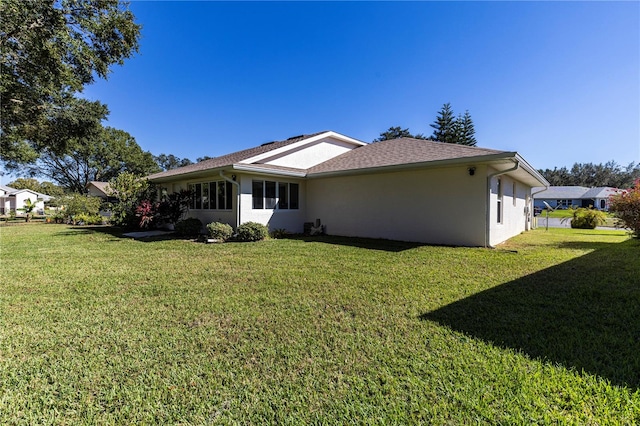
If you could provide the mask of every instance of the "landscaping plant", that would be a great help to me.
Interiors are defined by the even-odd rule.
[[[238,241],[249,242],[259,241],[265,239],[268,235],[268,229],[265,225],[255,222],[247,222],[238,226],[236,233],[237,233],[236,238]]]
[[[634,186],[617,194],[615,194],[609,197],[609,202],[610,204],[609,211],[613,213],[625,227],[629,228],[635,235],[635,236],[640,238],[640,179],[635,181]]]
[[[568,211],[572,212],[571,216],[563,218],[560,222],[564,222],[567,220],[571,220],[570,224],[571,228],[580,229],[595,229],[599,225],[605,224],[606,219],[606,215],[604,212],[591,208],[583,208],[581,207],[576,209],[571,209]]]
[[[30,198],[27,198],[24,202],[24,207],[19,209],[17,209],[25,212],[25,222],[29,222],[32,216],[32,213],[35,209],[37,205],[37,200],[33,202],[32,202]]]
[[[188,218],[183,220],[179,221],[175,224],[175,232],[178,236],[189,237],[195,237],[201,234],[203,224],[199,219],[195,218]]]
[[[212,222],[207,225],[207,229],[208,231],[209,237],[223,242],[229,239],[233,234],[233,228],[229,224],[218,222]]]

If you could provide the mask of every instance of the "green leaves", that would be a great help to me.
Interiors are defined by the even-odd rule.
[[[72,0],[36,1],[4,0],[0,5],[0,46],[2,50],[0,87],[2,95],[0,102],[1,125],[0,146],[3,161],[14,165],[32,161],[45,148],[57,153],[65,152],[68,139],[91,133],[92,124],[84,121],[75,95],[97,78],[107,78],[111,65],[122,63],[137,51],[140,26],[134,22],[134,15],[119,0]]]

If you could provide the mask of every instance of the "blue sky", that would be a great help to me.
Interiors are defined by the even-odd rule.
[[[300,134],[332,130],[369,142],[390,126],[408,127],[413,133],[431,134],[436,113],[448,101],[456,113],[470,112],[475,124],[478,146],[520,152],[535,168],[569,167],[575,163],[614,161],[623,165],[640,160],[640,3],[636,2],[262,2],[135,2],[129,6],[143,28],[139,54],[113,70],[109,79],[85,88],[84,96],[107,103],[111,112],[107,125],[130,132],[144,150],[191,158],[219,155]]]

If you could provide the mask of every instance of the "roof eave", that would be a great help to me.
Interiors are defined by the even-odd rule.
[[[458,157],[449,159],[411,163],[407,163],[385,166],[381,166],[333,171],[312,173],[308,173],[306,177],[313,178],[318,178],[345,175],[396,171],[425,168],[431,168],[453,166],[464,164],[487,164],[503,160],[515,159],[517,152],[501,152],[501,153],[478,156],[462,157]]]
[[[260,167],[259,165],[243,164],[237,163],[232,165],[232,168],[235,170],[260,174],[280,176],[295,177],[303,178],[307,176],[306,170],[294,171],[296,170],[277,170],[268,168]]]

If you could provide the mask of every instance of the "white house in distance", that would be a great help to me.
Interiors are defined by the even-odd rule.
[[[29,198],[32,202],[37,201],[36,205],[35,212],[39,214],[44,214],[44,202],[49,201],[51,197],[47,195],[39,193],[29,189],[17,189],[2,185],[0,185],[0,214],[4,215],[8,214],[12,211],[15,211],[18,215],[22,214],[19,209],[24,208],[25,201]]]
[[[545,202],[554,208],[566,209],[572,206],[577,207],[592,207],[599,210],[609,210],[609,197],[621,191],[620,189],[609,187],[596,187],[590,188],[579,186],[550,186],[547,188],[533,188],[534,200],[534,207],[542,209],[546,208]]]
[[[189,214],[207,223],[214,221],[225,222],[233,226],[251,221],[263,223],[272,230],[282,228],[294,233],[302,233],[305,222],[322,222],[328,235],[376,238],[449,245],[472,246],[493,246],[531,228],[532,211],[531,187],[548,186],[548,182],[517,153],[406,138],[368,144],[332,131],[326,131],[274,142],[149,176],[151,182],[170,192],[191,189],[195,192]]]

